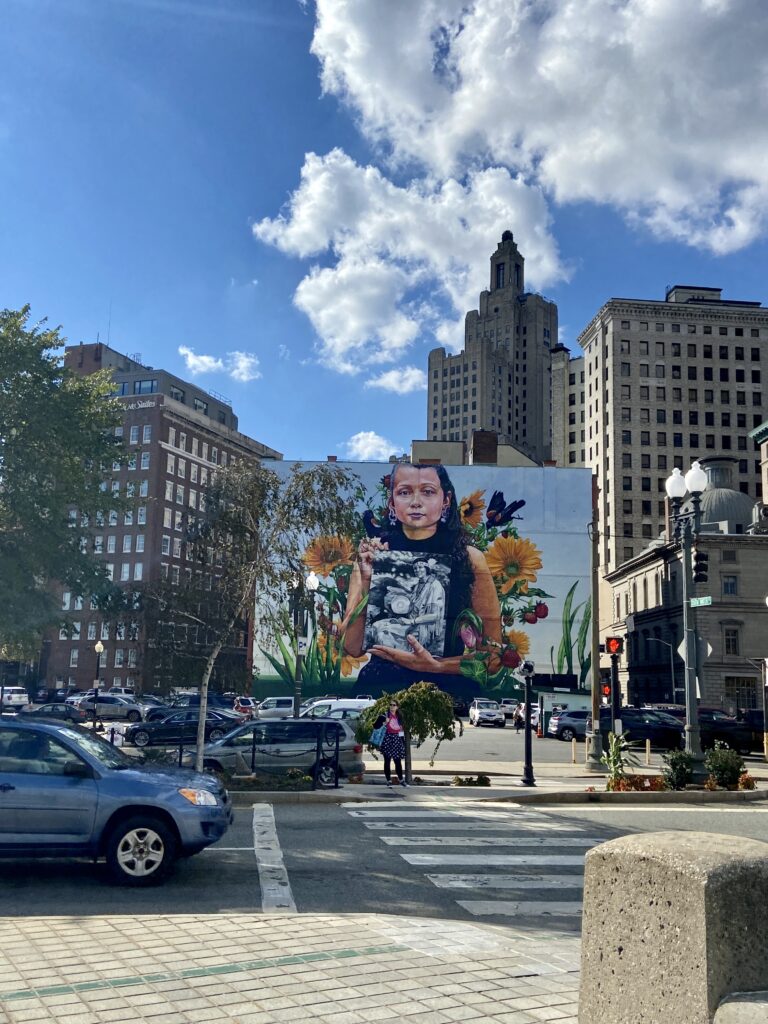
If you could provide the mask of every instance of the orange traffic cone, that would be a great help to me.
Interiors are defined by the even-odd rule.
[[[539,723],[536,730],[536,734],[537,738],[543,738],[543,731],[541,723]]]

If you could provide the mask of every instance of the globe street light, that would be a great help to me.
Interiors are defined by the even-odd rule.
[[[672,504],[672,522],[674,539],[680,543],[683,557],[682,586],[686,714],[685,735],[685,751],[698,761],[703,761],[700,740],[696,687],[696,638],[690,623],[690,593],[692,585],[692,547],[701,527],[701,493],[707,485],[707,477],[697,460],[684,476],[676,466],[664,485]],[[691,494],[691,509],[683,513],[681,504],[687,492]]]
[[[99,639],[93,647],[97,656],[95,684],[93,698],[93,730],[96,731],[97,723],[97,704],[99,692],[100,672],[100,665],[101,655],[104,650],[104,645]]]

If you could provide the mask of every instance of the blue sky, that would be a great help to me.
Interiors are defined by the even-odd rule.
[[[768,201],[768,19],[753,19],[749,0],[625,0],[553,0],[525,5],[499,0],[306,0],[4,0],[0,58],[0,301],[60,324],[70,343],[100,339],[232,398],[243,431],[295,458],[381,457],[425,435],[424,369],[430,347],[461,344],[463,315],[486,285],[488,258],[505,228],[511,228],[526,258],[528,284],[558,302],[562,340],[568,345],[611,295],[662,299],[666,285],[681,282],[724,287],[724,297],[766,300],[766,212]]]

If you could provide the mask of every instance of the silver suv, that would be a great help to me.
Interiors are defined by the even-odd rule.
[[[320,760],[317,770],[317,781],[324,786],[335,783],[333,763],[337,734],[339,738],[339,776],[359,775],[365,770],[362,759],[363,747],[356,739],[353,725],[345,721],[301,718],[278,721],[251,721],[237,727],[220,740],[204,745],[204,767],[210,770],[241,774],[283,775],[290,769],[301,769],[307,774],[315,774],[318,738],[320,742]],[[192,752],[182,759],[183,764],[194,764]]]
[[[271,697],[262,701],[258,706],[255,713],[260,718],[268,718],[273,719],[290,717],[293,713],[294,701],[292,697]]]

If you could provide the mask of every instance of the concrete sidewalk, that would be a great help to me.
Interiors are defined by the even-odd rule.
[[[338,1024],[404,1020],[410,1024],[449,1024],[460,1021],[526,1024],[543,1020],[577,1024],[579,939],[545,931],[527,932],[450,921],[367,915],[233,915],[95,918],[85,914],[77,919],[57,917],[0,919],[0,1019],[5,1024],[52,1021],[64,1024],[104,1024],[123,1021],[179,1024],[194,1022],[257,1024],[298,1021]]]

